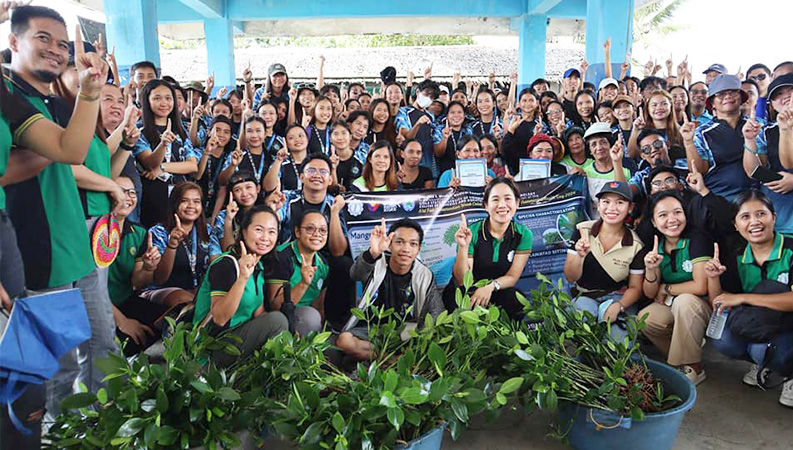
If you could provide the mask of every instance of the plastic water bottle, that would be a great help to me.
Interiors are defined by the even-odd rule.
[[[727,318],[729,314],[729,310],[719,308],[715,311],[713,313],[711,317],[707,328],[706,335],[709,338],[717,340],[721,338],[727,321]]]

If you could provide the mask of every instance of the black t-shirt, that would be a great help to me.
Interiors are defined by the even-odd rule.
[[[352,182],[352,181],[361,176],[363,172],[363,164],[352,154],[348,160],[340,161],[336,170],[338,184],[343,185],[349,192]]]
[[[384,279],[378,291],[378,295],[374,302],[375,305],[394,309],[394,313],[398,316],[404,316],[406,309],[415,301],[415,294],[412,289],[412,271],[408,271],[405,275],[397,275],[388,268]]]
[[[409,183],[402,183],[401,188],[403,190],[424,189],[426,181],[433,180],[432,171],[428,168],[423,166],[419,166],[418,174],[415,180]]]
[[[565,117],[570,118],[575,117],[576,111],[575,105],[574,101],[571,101],[563,98],[562,101]]]
[[[364,140],[367,144],[371,145],[378,141],[385,139],[385,128],[384,130],[377,132],[373,130],[370,130]]]
[[[325,129],[317,129],[314,125],[310,125],[307,129],[309,136],[309,141],[307,150],[309,154],[320,153],[330,156],[330,127],[326,127]]]
[[[445,154],[439,158],[437,156],[436,158],[440,174],[455,167],[456,157],[456,151],[462,138],[466,135],[465,131],[462,129],[458,131],[451,130],[450,136],[447,139]]]
[[[251,153],[249,150],[246,150],[242,160],[237,169],[239,171],[246,171],[254,174],[258,181],[261,182],[269,167],[269,162],[267,156],[263,150],[259,155]]]
[[[281,186],[281,191],[300,189],[299,182],[299,174],[302,170],[303,164],[305,163],[305,159],[299,163],[295,163],[291,158],[289,158],[282,162],[280,170],[281,174],[280,180]]]

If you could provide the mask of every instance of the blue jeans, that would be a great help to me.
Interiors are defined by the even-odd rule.
[[[767,343],[751,343],[740,337],[733,334],[728,327],[725,327],[721,338],[717,340],[712,340],[712,344],[719,352],[731,358],[744,360],[760,365],[764,362],[768,348],[772,344],[776,347],[769,361],[766,361],[766,367],[775,372],[784,375],[789,375],[793,364],[790,360],[790,356],[793,349],[793,332],[782,333],[773,338],[771,342]]]
[[[89,392],[95,392],[105,385],[102,381],[104,374],[93,365],[96,360],[104,358],[110,353],[118,353],[119,350],[115,342],[115,323],[113,317],[112,304],[109,297],[107,269],[96,268],[86,276],[68,285],[48,289],[44,292],[73,288],[79,288],[83,297],[91,329],[91,338],[66,354],[59,359],[60,368],[53,378],[47,381],[47,412],[46,421],[51,422],[60,414],[60,402],[75,391],[75,387],[82,383],[86,385]],[[87,225],[91,231],[95,219],[88,219]]]
[[[575,309],[588,312],[597,317],[599,321],[603,321],[603,317],[599,315],[599,308],[602,303],[606,301],[611,301],[615,302],[621,299],[622,295],[613,293],[597,298],[592,298],[581,295],[572,302]],[[610,329],[611,338],[615,341],[622,342],[628,335],[627,331],[624,326],[612,323]],[[636,303],[625,309],[625,313],[620,313],[619,317],[624,318],[629,315],[634,317],[638,311],[638,305]]]

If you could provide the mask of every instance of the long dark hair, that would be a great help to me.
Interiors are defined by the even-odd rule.
[[[179,136],[184,142],[187,138],[187,134],[183,127],[177,106],[177,102],[174,87],[166,81],[156,79],[148,82],[143,89],[141,96],[141,106],[143,126],[142,133],[153,149],[160,143],[160,134],[157,128],[149,99],[150,94],[153,90],[162,86],[167,87],[171,93],[173,100],[173,107],[168,117],[171,121],[171,125],[173,132]]]
[[[577,102],[580,97],[586,95],[590,97],[593,101],[592,108],[592,112],[588,122],[590,125],[596,121],[595,116],[597,111],[596,109],[597,101],[594,95],[590,92],[585,90],[580,90],[575,96],[573,101],[574,105],[572,109],[573,114],[571,118],[574,124],[580,126],[585,126],[585,122],[583,118],[578,111],[577,106]]]
[[[372,125],[369,130],[373,132],[374,123],[373,112],[377,105],[384,104],[388,112],[389,116],[383,129],[384,138],[393,145],[396,145],[396,130],[394,122],[394,118],[391,112],[390,106],[384,98],[378,98],[370,101],[369,113],[372,118]]]
[[[654,211],[659,202],[668,198],[673,198],[678,201],[685,212],[685,203],[682,196],[679,192],[671,190],[665,190],[652,195],[649,200],[644,216],[646,221],[650,224],[651,233],[640,233],[640,237],[643,242],[652,242],[654,236],[663,237],[660,232],[656,229],[654,224],[652,224],[652,219],[654,215]],[[681,234],[681,235],[690,229],[692,225],[687,215],[686,218],[686,225]]]
[[[176,184],[171,193],[168,200],[168,212],[164,226],[169,233],[175,225],[174,215],[177,214],[178,207],[184,194],[191,190],[195,190],[200,193],[202,209],[205,203],[204,194],[202,189],[197,183],[187,181]],[[197,230],[197,234],[203,242],[208,242],[209,240],[204,212],[203,210],[193,225]]]

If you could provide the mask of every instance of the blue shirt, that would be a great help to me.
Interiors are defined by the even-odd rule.
[[[743,167],[744,142],[741,129],[747,119],[741,118],[738,122],[736,128],[732,128],[726,121],[715,118],[707,125],[700,125],[695,132],[694,141],[699,156],[710,164],[705,179],[706,186],[717,195],[724,197],[730,201],[741,192],[753,186],[753,182],[746,174]]]
[[[706,108],[701,115],[697,116],[692,113],[691,118],[692,121],[697,121],[700,127],[709,123],[713,120],[714,117]]]
[[[305,211],[312,210],[317,210],[324,214],[329,220],[330,216],[330,209],[334,201],[334,196],[327,194],[321,205],[313,205],[304,200],[302,190],[293,190],[284,192],[285,199],[284,204],[277,212],[281,225],[281,230],[279,240],[279,244],[286,242],[294,238],[293,233],[293,226],[294,220],[298,219]],[[342,230],[346,236],[347,230],[346,221],[344,215],[340,213],[340,218]]]

